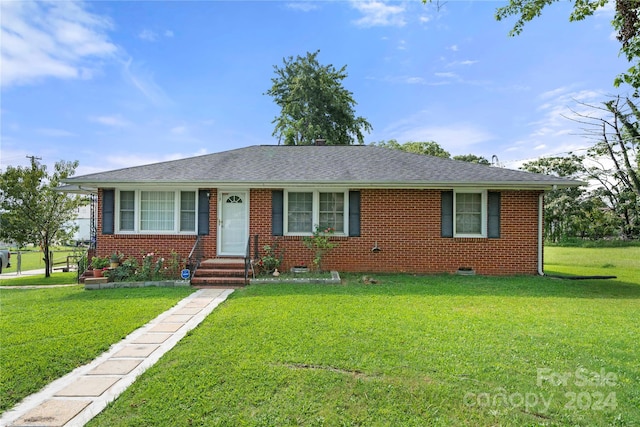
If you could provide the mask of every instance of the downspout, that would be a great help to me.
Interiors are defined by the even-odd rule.
[[[538,266],[537,271],[540,276],[545,276],[543,263],[544,262],[543,255],[543,221],[543,217],[544,191],[539,195],[538,212]]]

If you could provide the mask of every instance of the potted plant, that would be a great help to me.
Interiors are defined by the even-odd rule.
[[[94,277],[102,277],[102,270],[107,267],[108,267],[110,263],[109,258],[105,257],[94,256],[92,259],[91,264],[93,268],[93,273]]]
[[[120,264],[122,257],[122,255],[117,253],[118,252],[113,252],[115,253],[112,253],[109,259],[110,261],[110,267],[113,268],[117,268]]]

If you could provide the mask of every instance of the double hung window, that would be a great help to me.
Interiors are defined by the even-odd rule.
[[[139,232],[144,233],[196,233],[196,224],[197,200],[195,191],[165,191],[143,190],[120,190],[116,199],[117,231],[123,233]]]
[[[482,226],[486,221],[486,209],[482,208],[487,203],[483,203],[484,199],[482,192],[455,192],[455,201],[454,206],[455,212],[454,233],[458,236],[484,236],[486,233],[486,228]]]
[[[346,230],[346,224],[345,226],[347,208],[346,203],[347,197],[346,192],[312,191],[287,191],[285,199],[285,233],[295,235],[305,235],[310,234],[314,231],[314,227],[317,225],[321,228],[333,228],[336,234],[345,234]]]

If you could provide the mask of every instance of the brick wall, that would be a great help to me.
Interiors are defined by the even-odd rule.
[[[537,274],[537,233],[538,191],[501,191],[501,239],[457,238],[441,238],[440,200],[441,190],[361,190],[361,236],[334,238],[339,246],[329,251],[323,262],[325,269],[360,272],[453,273],[461,267],[472,267],[478,274],[497,275],[526,274]],[[272,243],[274,239],[271,235],[271,191],[267,189],[256,189],[251,191],[251,235],[259,235],[259,247]],[[302,262],[312,266],[313,252],[304,246],[301,237],[285,236],[277,238],[280,246],[285,249],[284,270]],[[371,250],[376,244],[382,251],[375,253]]]
[[[501,191],[501,235],[500,239],[456,238],[440,238],[440,190],[386,190],[362,189],[361,194],[361,237],[334,237],[339,246],[327,253],[323,263],[324,269],[335,269],[339,271],[366,272],[452,273],[461,267],[473,268],[478,274],[496,275],[537,274],[537,219],[539,191]],[[174,250],[187,256],[195,240],[194,236],[139,235],[101,235],[101,213],[99,208],[98,223],[98,254],[104,256],[116,250],[135,256],[152,250],[164,255]],[[259,235],[259,248],[274,241],[271,231],[271,189],[251,189],[250,194],[250,236]],[[283,270],[302,262],[312,266],[313,252],[304,246],[301,237],[285,236],[278,238],[279,246],[285,250]],[[205,257],[214,257],[216,253],[217,192],[211,189],[210,233],[205,239]],[[371,251],[376,242],[381,251],[376,253]]]

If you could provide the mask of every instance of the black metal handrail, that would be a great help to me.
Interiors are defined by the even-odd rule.
[[[201,236],[197,236],[197,238],[188,257],[187,263],[187,267],[190,272],[190,278],[192,278],[200,264],[202,259],[204,255],[204,250],[203,239],[201,239]]]
[[[247,241],[247,242],[244,260],[244,266],[245,270],[244,272],[245,282],[245,286],[250,283],[249,282],[249,270],[253,271],[253,264],[251,256],[251,237],[250,235]],[[257,241],[257,237],[256,235],[256,239]]]

